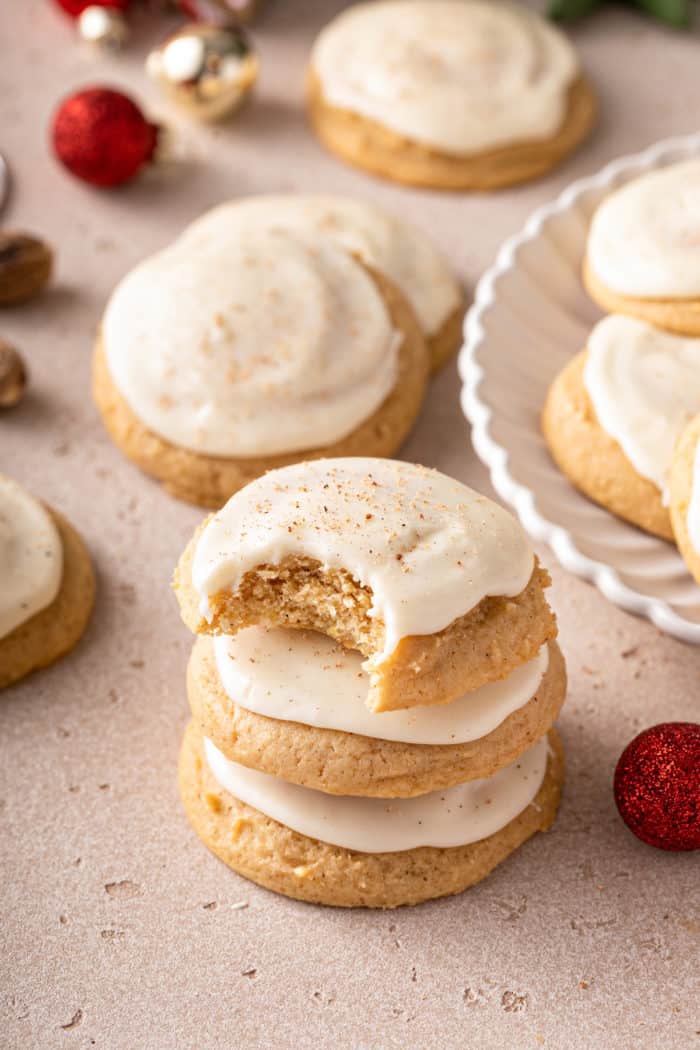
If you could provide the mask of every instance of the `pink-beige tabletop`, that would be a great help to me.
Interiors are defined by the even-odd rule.
[[[87,635],[68,659],[4,692],[0,700],[0,858],[1,878],[0,1045],[7,1050],[222,1050],[263,1048],[385,1050],[392,1048],[684,1050],[699,1046],[700,862],[697,855],[659,852],[636,840],[620,822],[610,784],[622,748],[641,728],[666,720],[697,720],[700,707],[700,653],[612,606],[592,587],[560,570],[548,549],[538,550],[555,579],[551,594],[570,671],[570,694],[560,722],[569,765],[561,813],[551,833],[534,838],[478,887],[458,897],[392,913],[322,909],[278,897],[236,876],[205,850],[184,818],[176,787],[178,745],[188,716],[183,677],[191,639],[180,621],[169,583],[174,563],[202,514],[169,498],[122,457],[104,432],[89,394],[92,340],[106,299],[119,277],[206,208],[236,195],[275,191],[327,191],[365,196],[429,230],[471,288],[506,237],[574,178],[660,138],[696,130],[700,101],[700,31],[677,34],[632,12],[608,7],[570,30],[601,101],[601,121],[594,138],[555,174],[534,184],[491,195],[449,195],[403,189],[344,167],[324,152],[307,129],[302,106],[304,66],[314,34],[342,5],[335,0],[272,0],[252,30],[262,61],[260,85],[251,104],[228,124],[213,128],[193,124],[168,106],[144,74],[144,55],[169,27],[163,16],[138,14],[129,48],[116,57],[97,56],[78,45],[72,26],[48,0],[5,1],[0,10],[0,145],[15,179],[3,225],[33,230],[57,250],[57,273],[52,288],[34,303],[1,312],[0,334],[22,348],[32,371],[31,391],[19,407],[0,416],[0,467],[67,515],[88,541],[100,579],[97,605]],[[71,89],[98,82],[124,87],[174,131],[179,161],[116,192],[98,192],[71,178],[51,157],[46,131],[54,106]],[[434,380],[420,423],[401,453],[489,492],[488,477],[471,448],[453,363]]]

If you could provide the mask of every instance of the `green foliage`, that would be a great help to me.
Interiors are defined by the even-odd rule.
[[[674,28],[686,28],[690,25],[692,16],[692,0],[627,0],[630,4]],[[551,0],[548,11],[549,16],[554,19],[564,21],[576,19],[583,16],[604,5],[607,0]]]

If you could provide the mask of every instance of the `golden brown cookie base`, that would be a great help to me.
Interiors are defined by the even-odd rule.
[[[551,752],[544,780],[533,802],[503,829],[488,838],[469,845],[447,849],[427,847],[392,853],[366,854],[323,843],[293,831],[234,798],[216,783],[203,754],[202,737],[192,722],[186,731],[181,751],[179,777],[181,798],[190,821],[201,841],[233,870],[268,889],[297,899],[334,906],[386,908],[409,905],[460,892],[484,879],[492,870],[536,832],[547,830],[553,823],[559,803],[564,770],[562,746],[554,729],[549,734]]]
[[[675,537],[679,550],[695,580],[700,584],[700,555],[693,545],[688,532],[687,521],[688,508],[692,497],[694,470],[696,451],[700,437],[700,414],[686,426],[679,439],[675,448],[669,480],[670,496],[670,514]]]
[[[358,650],[370,661],[369,708],[378,712],[448,702],[491,681],[505,678],[522,663],[533,658],[543,644],[557,637],[556,621],[542,590],[550,584],[548,573],[537,564],[526,588],[516,598],[486,597],[473,609],[436,634],[404,637],[389,656],[380,662],[377,655],[384,651],[384,626],[379,618],[367,615],[373,601],[370,590],[354,581],[347,572],[324,568],[313,559],[289,558],[274,566],[263,565],[244,575],[235,594],[225,590],[209,597],[211,621],[202,618],[198,598],[191,581],[192,558],[204,523],[195,533],[179,562],[174,581],[182,618],[194,634],[234,634],[242,628],[255,625],[316,630],[333,638],[346,648]]]
[[[459,305],[446,320],[441,327],[434,335],[426,337],[431,363],[431,373],[435,374],[456,354],[463,344],[463,328],[466,305],[466,299],[463,297]]]
[[[0,640],[0,688],[5,687],[34,671],[52,664],[75,646],[84,632],[94,603],[95,579],[89,555],[79,535],[63,516],[48,508],[57,527],[63,546],[63,574],[60,588],[53,602]]]
[[[512,762],[552,727],[566,694],[566,668],[557,643],[549,643],[550,663],[535,696],[486,736],[468,743],[452,745],[421,745],[383,740],[266,717],[238,706],[225,692],[218,673],[211,639],[201,636],[195,642],[188,667],[188,694],[194,720],[203,736],[207,737],[231,760],[291,782],[331,794],[391,798],[407,798],[489,776]]]
[[[156,478],[171,495],[199,506],[216,509],[223,505],[235,492],[267,471],[302,461],[326,457],[357,456],[390,457],[401,445],[411,429],[420,410],[428,379],[429,357],[426,344],[411,308],[386,279],[372,271],[372,275],[387,305],[394,327],[405,336],[399,353],[399,370],[395,388],[379,408],[353,432],[341,441],[329,446],[295,453],[243,458],[229,458],[202,454],[174,445],[147,428],[131,409],[113,382],[101,342],[96,345],[93,374],[93,395],[107,429],[118,447],[146,473]]]
[[[668,508],[663,505],[661,492],[653,483],[638,474],[618,443],[601,427],[585,385],[583,375],[587,355],[585,351],[575,356],[555,379],[549,389],[542,415],[542,430],[553,458],[566,477],[584,494],[619,517],[663,539],[674,539]]]
[[[378,122],[325,102],[318,76],[310,69],[307,76],[307,104],[310,121],[320,141],[332,152],[347,162],[379,176],[410,185],[445,190],[491,190],[535,179],[555,167],[586,138],[593,126],[597,115],[597,100],[586,78],[580,77],[571,88],[567,113],[560,131],[551,139],[521,142],[469,156],[451,155],[434,150],[394,132]]]
[[[583,267],[583,281],[587,290],[596,303],[609,313],[623,314],[649,323],[659,328],[681,335],[700,338],[700,300],[686,299],[639,299],[621,295],[607,288],[599,279],[586,258]]]

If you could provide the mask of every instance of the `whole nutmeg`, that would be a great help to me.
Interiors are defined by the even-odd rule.
[[[28,372],[21,356],[16,349],[4,341],[0,339],[0,408],[12,407],[20,401],[24,394],[28,379]]]
[[[50,279],[53,265],[53,252],[45,242],[29,234],[11,231],[0,231],[0,306],[11,305],[28,300],[40,292]]]

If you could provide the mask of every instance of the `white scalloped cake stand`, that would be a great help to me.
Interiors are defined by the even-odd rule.
[[[700,134],[660,142],[640,154],[616,160],[597,174],[574,182],[554,202],[535,211],[519,234],[504,243],[493,266],[482,277],[465,323],[465,342],[460,355],[463,411],[471,423],[474,449],[489,469],[493,485],[501,498],[515,509],[524,527],[535,539],[547,542],[564,568],[594,583],[610,601],[653,622],[659,629],[689,643],[700,644],[700,587],[694,583],[675,548],[621,521],[577,492],[552,462],[539,428],[540,411],[550,382],[571,356],[585,347],[587,334],[601,313],[582,288],[580,272],[590,218],[599,201],[611,190],[643,172],[700,154]]]

